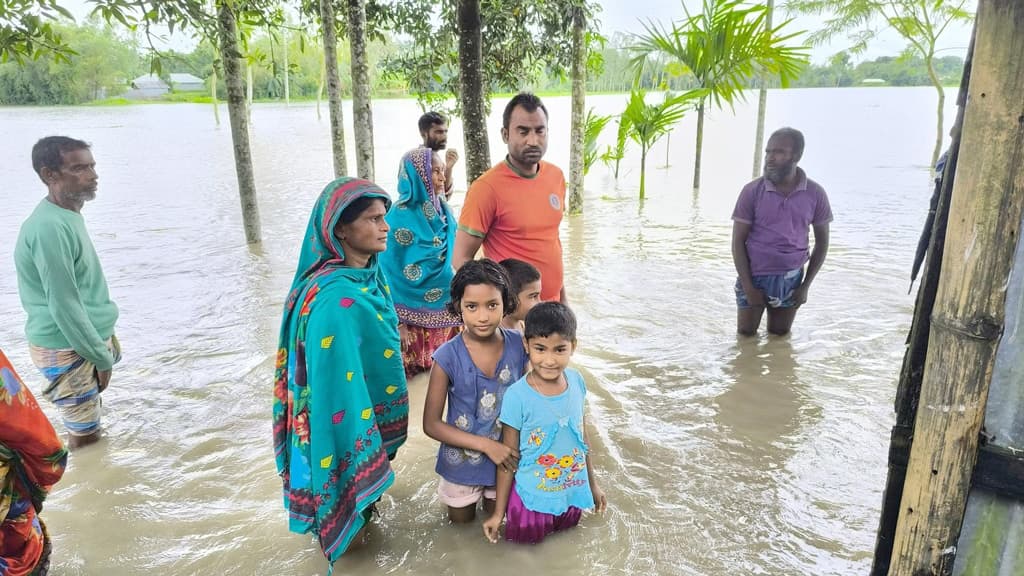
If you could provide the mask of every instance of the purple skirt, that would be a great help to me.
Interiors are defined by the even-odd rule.
[[[582,509],[572,506],[560,515],[535,512],[526,508],[518,494],[513,482],[506,513],[505,539],[512,542],[533,544],[540,543],[549,534],[576,526],[581,518]]]

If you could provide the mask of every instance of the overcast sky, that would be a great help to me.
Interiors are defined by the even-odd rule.
[[[681,0],[598,0],[603,9],[599,17],[603,33],[609,35],[615,32],[638,33],[643,31],[642,23],[652,19],[666,24],[684,17]],[[948,28],[940,40],[938,54],[964,56],[969,42],[971,29],[969,24]],[[870,45],[867,52],[855,60],[870,59],[885,55],[897,55],[907,46],[894,32],[889,31],[883,34]],[[822,63],[832,55],[848,47],[850,43],[844,38],[838,38],[828,45],[812,48],[812,61]],[[85,0],[62,0],[60,4],[67,7],[81,20],[90,10],[92,5]],[[793,24],[795,30],[814,30],[820,27],[823,19],[819,17],[804,16],[797,19]],[[702,0],[685,0],[690,10],[699,10]],[[786,16],[779,11],[774,20],[781,21]],[[179,49],[188,42],[171,42]],[[976,4],[973,0],[969,2],[972,11]]]

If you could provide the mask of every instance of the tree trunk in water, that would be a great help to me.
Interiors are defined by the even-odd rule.
[[[572,62],[571,67],[572,89],[570,150],[569,203],[569,214],[580,214],[583,209],[584,175],[584,118],[586,82],[586,65],[587,47],[585,43],[585,17],[582,6],[573,7],[572,30]]]
[[[342,103],[340,82],[337,58],[337,40],[335,15],[332,0],[320,0],[320,7],[323,32],[325,69],[328,97],[334,172],[336,178],[348,174],[345,146]]]
[[[693,183],[693,190],[699,190],[700,186],[701,172],[701,162],[703,139],[704,118],[705,110],[704,102],[702,100],[698,107],[698,115],[696,133],[695,156],[695,161]]]
[[[351,59],[351,71],[353,91],[353,118],[356,156],[357,176],[367,180],[374,180],[374,152],[372,106],[370,95],[370,86],[369,69],[366,50],[366,27],[365,0],[347,0],[348,29]]]
[[[247,118],[250,124],[252,119],[253,89],[253,71],[251,63],[246,59],[245,70],[246,68],[246,79],[245,83],[246,95],[246,110]]]
[[[670,167],[670,152],[671,132],[666,134],[666,154],[665,167],[666,169]]]
[[[459,0],[458,7],[460,94],[462,111],[466,159],[467,184],[470,184],[490,167],[488,135],[486,129],[487,94],[482,75],[482,50],[480,4],[479,0]]]
[[[763,148],[764,144],[764,129],[766,110],[767,91],[766,86],[767,75],[761,75],[761,85],[759,90],[758,111],[755,141],[754,152],[754,159],[752,173],[752,178],[756,178],[760,176],[762,169]],[[767,0],[766,5],[766,13],[765,26],[768,31],[772,31],[772,21],[774,4],[774,0]]]
[[[288,45],[289,39],[286,31],[284,37],[283,48],[284,70],[284,74],[283,78],[284,82],[284,93],[286,106],[290,105],[290,71],[289,64]]]
[[[235,11],[232,9],[233,3],[225,1],[218,3],[218,30],[221,58],[223,63],[227,87],[227,98],[235,161],[246,239],[249,244],[261,243],[261,232],[249,138],[244,86],[241,67],[242,56],[240,52]]]
[[[930,165],[933,170],[941,153],[944,139],[944,109],[945,95],[943,86],[934,69],[934,55],[930,54],[926,59],[928,73],[933,85],[936,89],[938,94],[936,134],[936,139]]]
[[[217,89],[218,77],[216,69],[217,65],[215,61],[211,77],[211,95],[216,125],[220,127],[219,100],[218,102]]]
[[[647,150],[646,147],[642,147],[641,164],[640,185],[639,194],[639,198],[641,201],[645,199],[645,185],[646,163]]]
[[[1017,246],[1024,205],[1024,124],[1020,96],[1024,91],[1024,2],[983,0],[978,3],[973,59],[953,189],[940,279],[933,312],[925,367],[889,574],[895,576],[952,573],[985,412],[995,356],[1004,327],[1007,284]]]

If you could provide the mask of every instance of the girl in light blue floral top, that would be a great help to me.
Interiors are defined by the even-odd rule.
[[[490,542],[497,542],[501,520],[507,515],[505,538],[512,542],[537,543],[553,532],[573,527],[579,522],[583,509],[593,508],[600,513],[606,508],[606,497],[599,487],[592,467],[584,421],[585,383],[579,372],[568,367],[576,342],[576,320],[569,307],[557,302],[544,302],[534,307],[526,316],[524,336],[532,370],[508,389],[503,400],[500,416],[503,443],[511,449],[517,449],[521,458],[516,470],[500,469],[497,478],[495,511],[482,527]]]

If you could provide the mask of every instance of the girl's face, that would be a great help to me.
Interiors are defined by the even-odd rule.
[[[503,300],[501,291],[495,286],[490,284],[471,284],[466,286],[465,290],[459,304],[465,330],[469,332],[472,337],[480,339],[489,338],[497,331],[503,316]]]
[[[432,154],[431,177],[435,194],[443,194],[445,190],[445,186],[446,182],[445,177],[445,171],[446,165],[444,160],[439,152],[435,151]]]
[[[562,334],[554,333],[548,336],[542,337],[536,336],[529,339],[525,343],[532,370],[539,379],[546,383],[554,384],[558,383],[565,369],[568,365],[575,346],[575,342],[566,338]]]

